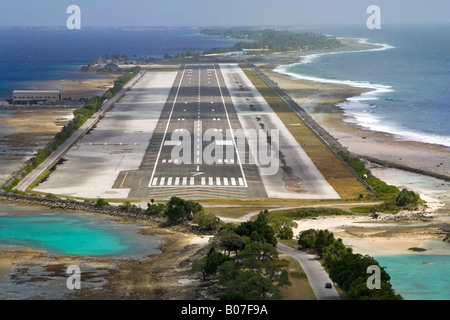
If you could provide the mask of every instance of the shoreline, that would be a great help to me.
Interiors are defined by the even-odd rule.
[[[372,137],[376,135],[365,132],[360,133],[359,129],[350,124],[345,122],[343,113],[334,105],[334,101],[344,99],[350,94],[350,97],[362,90],[357,88],[351,88],[345,85],[338,85],[311,83],[307,81],[303,81],[299,90],[299,82],[293,82],[299,80],[293,80],[274,73],[270,76],[277,79],[278,85],[293,86],[289,89],[288,95],[296,94],[294,101],[302,101],[301,107],[304,107],[304,100],[310,99],[307,111],[324,129],[334,136],[338,134],[337,139],[344,147],[351,145],[352,150],[360,150],[361,139],[365,145],[368,140],[372,146],[365,146],[361,152],[366,153],[371,150],[373,144],[379,147],[377,155],[381,150],[386,149],[386,143],[390,144],[389,152],[394,151],[394,148],[403,144],[403,148],[415,150],[412,144],[405,145],[403,142],[396,141],[394,137],[382,136]],[[405,253],[406,246],[417,247],[425,246],[428,239],[402,239],[398,234],[394,235],[390,238],[375,238],[366,236],[357,238],[353,245],[355,248],[360,245],[361,252],[369,252],[371,256],[375,252],[400,252]],[[182,264],[178,256],[179,252],[172,247],[171,250],[166,257],[159,257],[140,266],[136,263],[127,262],[123,262],[127,267],[133,266],[132,274],[138,279],[142,281],[151,279],[155,281],[161,279],[153,275],[148,276],[149,271],[145,268],[152,266],[156,272],[160,272],[163,267],[169,268],[172,273],[178,275],[175,264],[158,265],[155,261],[162,259],[169,262]],[[160,283],[146,284],[122,283],[123,279],[113,280],[116,276],[116,272],[122,275],[130,269],[121,270],[119,266],[115,272],[111,266],[112,273],[109,274],[107,281],[111,281],[106,291],[107,293],[116,292],[114,297],[125,298],[142,298],[138,296],[125,296],[132,289],[144,289],[144,286],[154,286],[154,295],[157,295]],[[204,237],[200,235],[186,235],[192,242],[187,242],[187,238],[179,239],[173,238],[174,243],[176,248],[184,248],[194,244],[203,244]],[[90,298],[97,298],[102,299],[111,297],[111,295],[103,296],[101,292],[97,292],[93,290],[86,295]],[[168,280],[164,278],[164,283],[170,281],[177,285],[185,291],[189,286],[186,287],[179,282],[183,279],[173,277]],[[123,291],[124,297],[116,293],[121,289],[128,285],[127,289]],[[429,161],[429,155],[416,161]],[[140,273],[146,273],[145,277],[149,278],[140,279]],[[409,159],[400,163],[406,162],[410,165],[413,159]],[[173,288],[173,293],[180,289],[175,286]],[[85,298],[84,293],[79,295],[80,298]],[[423,150],[427,150],[428,146],[422,146]],[[108,288],[118,284],[118,288]],[[309,92],[312,96],[303,97]],[[384,160],[387,163],[395,158]],[[364,134],[364,138],[358,136],[358,134]],[[131,279],[127,274],[124,279]],[[180,291],[178,296],[182,297],[182,292]],[[270,72],[267,68],[263,73]],[[314,225],[317,225],[317,220],[314,220]],[[189,298],[188,292],[184,292]],[[406,253],[415,254],[411,251]],[[168,243],[166,248],[170,248]],[[312,109],[313,113],[308,112]],[[364,219],[369,220],[366,216]],[[283,90],[287,90],[280,86]],[[414,236],[414,232],[410,235]]]
[[[129,214],[115,214],[111,212],[98,212],[86,209],[73,211],[74,214],[89,215],[111,224],[124,225],[124,232],[131,232],[137,237],[158,236],[162,241],[158,246],[159,252],[150,254],[138,253],[101,256],[57,253],[51,250],[23,245],[0,245],[0,299],[59,299],[93,299],[97,300],[110,299],[147,299],[151,300],[170,299],[187,299],[193,295],[200,300],[209,293],[203,289],[197,276],[189,274],[189,262],[198,258],[209,237],[194,233],[188,226],[161,226],[161,217],[155,217]],[[66,288],[67,275],[66,270],[69,265],[78,265],[82,273],[82,289],[73,291]],[[29,206],[39,211],[52,210],[44,204],[20,204],[22,210]],[[14,202],[2,201],[3,206],[15,206]],[[65,209],[55,206],[56,210],[64,211]],[[12,215],[21,215],[20,210]]]
[[[337,236],[341,237],[346,245],[350,245],[357,252],[374,256],[413,254],[437,254],[450,255],[450,245],[441,241],[441,236],[434,223],[448,225],[450,221],[450,198],[446,195],[450,193],[450,148],[439,145],[414,141],[407,141],[392,134],[369,130],[347,120],[347,116],[339,104],[378,89],[339,83],[327,83],[298,78],[278,72],[280,67],[297,63],[306,56],[317,53],[299,53],[295,55],[273,57],[253,62],[258,68],[293,100],[344,148],[364,161],[368,169],[386,183],[402,188],[404,187],[419,193],[427,203],[429,212],[432,218],[431,222],[416,229],[412,225],[410,229],[392,228],[386,224],[379,223],[377,229],[360,227],[364,224],[354,223],[355,221],[373,223],[369,217],[353,216],[347,219],[338,217],[334,224],[325,223],[315,219],[310,220],[307,228],[326,229],[337,231]],[[422,252],[413,252],[408,248],[419,247],[432,249]],[[350,41],[350,45],[369,45]],[[379,232],[379,236],[373,237],[375,230]],[[412,231],[424,233],[421,237]],[[293,234],[302,229],[298,227]],[[348,233],[349,229],[355,233]]]
[[[89,98],[97,95],[101,95],[108,89],[114,86],[114,81],[121,75],[114,73],[92,73],[92,79],[72,80],[67,80],[63,79],[59,80],[46,80],[35,82],[35,86],[40,90],[61,90],[63,98],[72,98],[73,101],[82,98]]]
[[[278,56],[278,61],[273,61],[273,55],[270,62],[259,61],[254,63],[263,73],[273,81],[313,118],[316,122],[346,149],[360,158],[386,166],[410,171],[450,181],[450,148],[442,145],[408,140],[390,133],[375,131],[361,126],[350,120],[349,115],[338,105],[346,102],[350,99],[372,92],[377,89],[363,86],[359,87],[341,83],[328,83],[297,78],[280,72],[280,67],[296,64],[304,57],[300,51],[298,55],[287,57]],[[354,52],[371,50],[367,48],[363,49],[357,48]],[[306,57],[316,54],[307,52]],[[356,42],[355,46],[361,44]]]

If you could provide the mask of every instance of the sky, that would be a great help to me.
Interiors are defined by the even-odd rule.
[[[450,23],[450,1],[446,0],[0,0],[0,26],[56,26],[65,27],[70,14],[65,13],[70,5],[78,5],[81,11],[81,27],[115,27],[170,26],[286,26],[303,27],[358,24],[365,25],[370,15],[366,11],[370,5],[380,6],[382,23],[391,24],[411,24],[418,25],[434,23]]]

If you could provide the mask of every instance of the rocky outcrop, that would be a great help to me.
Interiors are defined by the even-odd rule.
[[[127,219],[136,219],[149,221],[157,224],[160,228],[169,229],[175,232],[179,232],[200,235],[212,235],[214,232],[201,227],[185,219],[181,219],[175,223],[169,223],[166,216],[163,214],[144,209],[134,206],[129,209],[125,209],[119,206],[111,205],[106,205],[100,206],[95,203],[72,199],[50,198],[45,196],[18,194],[20,193],[6,192],[0,188],[0,203],[4,203],[15,204],[23,206],[33,206],[42,207],[50,209],[55,209],[76,211],[100,214]]]
[[[0,202],[3,202],[21,205],[27,205],[45,207],[51,209],[60,209],[104,214],[123,217],[138,218],[148,218],[153,214],[143,209],[124,210],[117,206],[109,205],[100,206],[95,203],[79,201],[71,199],[50,198],[43,196],[37,196],[25,195],[2,191],[1,189],[0,194]]]

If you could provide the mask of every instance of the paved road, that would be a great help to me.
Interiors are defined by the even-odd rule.
[[[334,286],[330,289],[325,288],[325,283],[332,283],[332,281],[318,260],[312,255],[310,255],[302,251],[294,249],[285,245],[278,243],[277,248],[279,251],[295,258],[300,264],[308,278],[311,287],[316,296],[317,300],[340,300],[339,296]]]
[[[317,300],[339,300],[340,298],[334,286],[330,289],[325,288],[325,282],[333,283],[319,261],[312,255],[299,250],[294,249],[278,242],[277,246],[277,250],[294,258],[299,262],[307,277],[311,287],[316,296]],[[219,217],[225,222],[238,222],[249,221],[254,216],[258,215],[260,211],[255,211],[236,219],[234,219]],[[300,207],[284,208],[272,209],[272,211],[291,209],[295,209]],[[332,206],[332,204],[326,204],[322,205],[312,206],[314,207],[323,207]],[[354,203],[346,205],[356,205]]]

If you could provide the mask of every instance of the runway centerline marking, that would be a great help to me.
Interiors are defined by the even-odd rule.
[[[202,177],[200,182],[197,186],[201,185],[207,187],[218,186],[227,187],[225,186],[243,187],[248,188],[247,182],[234,134],[223,91],[220,83],[218,71],[215,65],[211,65],[211,76],[216,78],[211,85],[206,84],[202,87],[203,72],[204,68],[197,66],[198,70],[198,112],[195,118],[195,113],[188,118],[181,118],[176,117],[176,113],[180,111],[187,112],[187,109],[178,109],[178,103],[184,103],[183,106],[187,105],[189,100],[183,97],[184,88],[188,88],[193,86],[187,86],[187,79],[186,74],[196,67],[190,67],[185,65],[182,71],[167,121],[162,139],[151,175],[149,187],[155,187],[170,186],[175,187],[180,186],[195,185],[193,177],[185,179],[181,170],[179,177],[162,177],[162,170],[171,169],[165,165],[177,164],[180,162],[165,156],[161,162],[162,155],[169,151],[163,146],[170,146],[179,145],[180,141],[167,140],[172,131],[179,132],[186,129],[173,127],[182,124],[176,121],[197,121],[196,118],[200,119],[201,109],[201,104],[213,104],[209,109],[216,107],[212,110],[216,117],[225,115],[226,119],[220,118],[210,118],[206,115],[202,117],[217,123],[224,119],[229,127],[231,136],[225,140],[219,140],[216,144],[226,146],[233,146],[236,154],[235,158],[229,160],[219,159],[216,164],[237,164],[234,170],[238,171],[240,169],[240,175],[237,171],[235,178],[227,177]],[[200,140],[200,134],[204,131],[198,119],[197,129],[198,135],[192,142],[197,161],[193,164],[200,164],[202,154]],[[214,102],[208,95],[201,93],[211,89],[215,90],[212,96],[218,98],[219,92],[221,101]],[[216,102],[223,105],[224,111],[217,109]],[[195,109],[194,105],[196,100],[195,97],[189,103]],[[214,129],[214,124],[212,130],[221,132],[229,129]],[[198,174],[200,169],[198,165],[196,169]],[[160,178],[155,180],[155,176]]]

